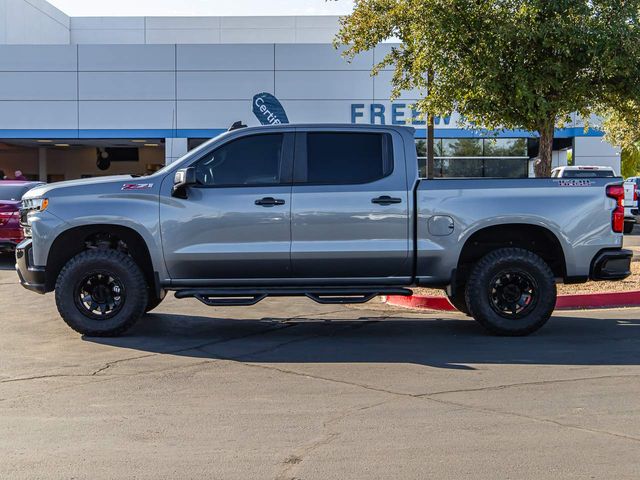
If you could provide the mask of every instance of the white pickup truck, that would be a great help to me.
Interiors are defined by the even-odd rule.
[[[625,212],[625,218],[624,233],[628,234],[632,232],[635,225],[640,223],[640,216],[638,196],[638,188],[640,188],[640,177],[630,177],[624,182],[625,196],[624,204]]]

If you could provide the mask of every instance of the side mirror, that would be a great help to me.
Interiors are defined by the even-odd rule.
[[[187,186],[192,185],[196,183],[196,171],[194,167],[187,167],[189,168],[180,169],[176,171],[174,178],[174,184],[172,190],[172,196],[185,199],[187,198],[186,189]]]

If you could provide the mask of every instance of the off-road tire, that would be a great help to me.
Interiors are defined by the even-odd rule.
[[[635,223],[629,222],[624,222],[624,234],[630,234],[633,232],[635,225]]]
[[[75,331],[87,336],[106,337],[119,336],[135,324],[138,319],[144,314],[148,301],[148,288],[143,274],[138,266],[130,256],[116,250],[100,249],[93,249],[84,251],[75,256],[64,266],[57,279],[55,289],[55,297],[58,310],[64,321]],[[77,305],[76,298],[79,283],[91,272],[106,272],[113,275],[122,285],[125,294],[122,305],[113,317],[102,320],[93,319]]]
[[[503,248],[491,252],[478,261],[472,270],[468,280],[465,295],[467,306],[472,317],[488,330],[495,334],[505,336],[525,336],[538,330],[548,321],[555,307],[557,296],[557,292],[554,274],[544,260],[530,251],[518,248]],[[507,313],[498,314],[497,302],[491,299],[496,298],[495,279],[508,275],[521,275],[535,287],[531,300],[520,314],[519,318],[506,318]]]

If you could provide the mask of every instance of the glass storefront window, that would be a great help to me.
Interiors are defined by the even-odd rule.
[[[496,138],[492,139],[484,139],[484,150],[483,155],[489,157],[527,157],[527,139],[523,138],[512,139],[502,138]]]
[[[420,159],[420,157],[427,157],[427,147],[425,139],[415,139],[417,155]],[[434,139],[434,149],[436,157],[443,156],[442,148],[442,144],[443,140],[441,139]]]
[[[485,177],[502,178],[528,178],[528,162],[529,161],[517,158],[488,158],[484,160],[484,169],[483,176]]]
[[[482,139],[470,138],[460,138],[456,139],[442,139],[442,157],[477,157],[482,156],[483,146]]]
[[[442,159],[442,177],[449,178],[476,177],[483,177],[483,159],[476,159],[472,158],[468,159],[458,158],[453,159]]]
[[[503,178],[527,178],[528,172],[527,139],[523,138],[510,139],[506,138],[456,138],[452,139],[435,139],[434,149],[435,151],[434,178],[480,178],[484,177]],[[427,177],[427,148],[425,139],[416,139],[416,150],[418,158],[419,175],[422,179]]]

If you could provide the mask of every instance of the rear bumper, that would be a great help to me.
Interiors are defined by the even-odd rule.
[[[37,267],[33,265],[32,244],[32,239],[27,239],[16,246],[16,269],[21,283],[24,288],[42,294],[46,293],[46,273],[44,267]]]
[[[609,249],[599,252],[593,260],[591,266],[590,278],[593,280],[621,280],[631,275],[631,264],[633,252],[629,250],[619,249]]]

